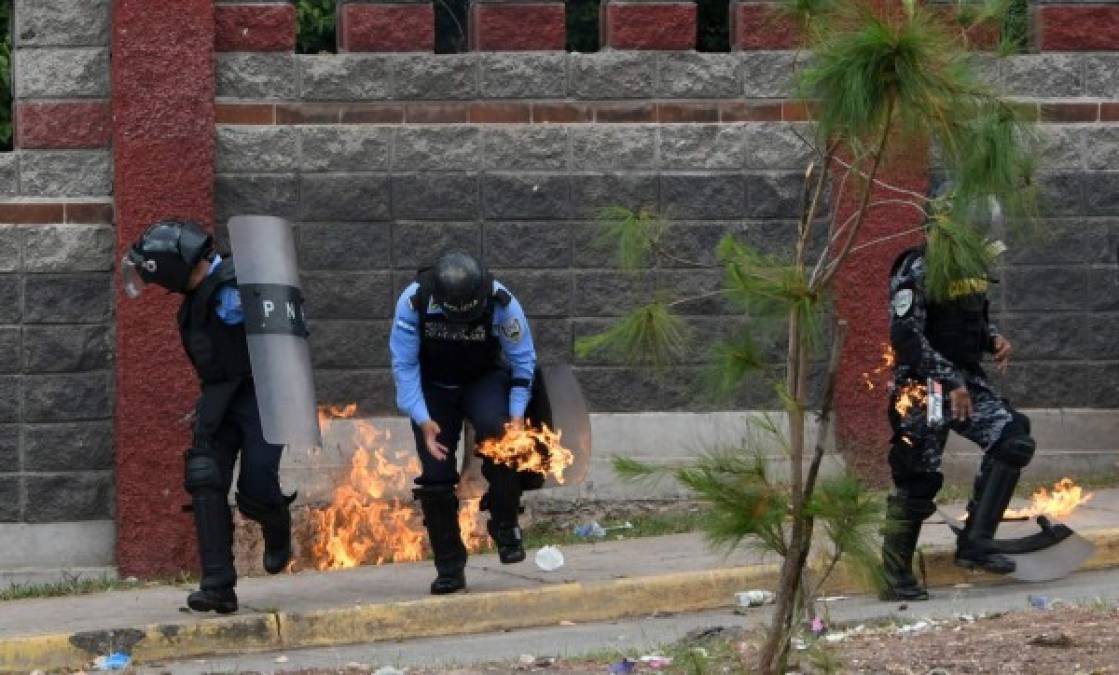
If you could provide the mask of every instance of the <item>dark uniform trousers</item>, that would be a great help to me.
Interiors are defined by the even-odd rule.
[[[423,473],[415,480],[418,485],[426,487],[452,487],[460,481],[455,453],[461,436],[464,420],[469,420],[474,430],[476,442],[502,437],[504,426],[509,420],[508,411],[510,376],[504,368],[494,368],[470,384],[458,387],[449,387],[425,381],[421,385],[430,417],[441,427],[436,439],[448,449],[449,457],[441,462],[427,451],[422,431],[413,421],[412,426]],[[517,481],[517,471],[484,457],[481,471],[492,487],[500,490],[507,481]],[[473,452],[474,448],[466,448],[465,452]]]
[[[236,460],[240,457],[240,468],[237,480],[237,492],[263,504],[282,504],[285,500],[279,481],[279,467],[284,446],[269,443],[264,439],[255,392],[252,381],[248,379],[239,389],[212,437],[212,446],[222,472],[225,494],[231,488]]]

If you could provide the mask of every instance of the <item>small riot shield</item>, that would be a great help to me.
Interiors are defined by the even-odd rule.
[[[270,443],[301,447],[321,446],[312,371],[294,241],[291,226],[283,219],[267,216],[237,216],[230,219],[228,226],[244,314],[244,323],[264,437]]]

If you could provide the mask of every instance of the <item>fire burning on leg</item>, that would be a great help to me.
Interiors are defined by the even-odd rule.
[[[479,454],[500,463],[518,470],[535,472],[545,476],[554,476],[557,482],[564,483],[564,471],[573,463],[574,457],[570,450],[561,445],[561,432],[551,430],[545,423],[536,428],[527,420],[523,427],[518,428],[510,424],[505,424],[505,434],[499,439],[486,440],[478,448]]]

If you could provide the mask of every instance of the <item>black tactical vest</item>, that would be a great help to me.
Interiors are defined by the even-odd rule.
[[[950,284],[947,299],[941,302],[928,301],[925,334],[931,345],[936,351],[956,365],[977,368],[982,360],[983,355],[990,345],[989,322],[989,304],[987,292],[990,281],[986,277],[956,280]],[[924,248],[914,250],[923,255]],[[910,252],[906,252],[903,257],[908,256]]]
[[[186,294],[180,308],[178,317],[180,333],[184,348],[201,381],[205,384],[234,381],[251,376],[251,366],[248,352],[246,334],[243,325],[228,325],[216,315],[217,292],[223,285],[236,282],[236,273],[232,259],[226,258],[196,289]]]
[[[494,301],[507,306],[511,299],[507,292],[502,291],[492,294],[482,315],[472,323],[449,322],[442,313],[428,313],[434,286],[434,276],[431,270],[425,269],[416,274],[419,288],[410,301],[418,316],[418,328],[420,339],[419,359],[421,376],[424,381],[453,386],[462,386],[472,382],[502,363],[501,345],[493,329]],[[493,279],[488,273],[483,281],[489,288],[493,288]]]

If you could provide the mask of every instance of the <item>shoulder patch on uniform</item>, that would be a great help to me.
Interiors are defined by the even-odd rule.
[[[514,343],[519,343],[523,335],[523,330],[520,322],[517,317],[512,317],[503,323],[500,328],[503,335],[509,340]]]
[[[914,290],[907,288],[903,288],[894,293],[891,303],[894,313],[899,317],[903,317],[909,312],[912,307],[914,298]]]

